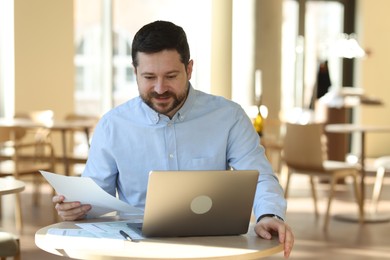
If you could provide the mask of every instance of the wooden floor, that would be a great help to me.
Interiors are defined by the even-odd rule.
[[[306,177],[297,177],[292,179],[288,210],[287,220],[294,230],[296,241],[291,259],[344,259],[358,260],[377,259],[390,259],[390,222],[378,223],[367,223],[362,225],[338,220],[332,216],[327,233],[322,230],[323,216],[326,200],[326,190],[327,184],[320,184],[318,188],[320,217],[316,219],[313,210],[313,206],[309,190],[309,183]],[[35,246],[34,235],[39,228],[53,223],[52,206],[49,186],[44,187],[40,206],[32,207],[31,188],[29,184],[22,194],[24,209],[23,214],[25,224],[23,233],[20,235],[22,251],[22,260],[33,260],[43,259],[48,260],[63,259],[65,258],[46,253]],[[357,213],[357,208],[353,201],[353,194],[348,183],[339,185],[331,212],[332,215],[342,213]],[[1,224],[2,229],[8,231],[16,233],[13,212],[13,195],[7,195],[3,198],[3,210]],[[386,178],[378,212],[390,214],[390,177]],[[371,193],[373,177],[367,177],[367,194]],[[283,255],[280,253],[268,259],[283,259]],[[366,204],[369,205],[369,199]]]

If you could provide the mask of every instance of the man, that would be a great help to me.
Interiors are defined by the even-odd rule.
[[[195,90],[190,83],[193,66],[186,35],[182,28],[169,22],[156,21],[141,28],[134,37],[132,48],[132,58],[140,96],[133,99],[115,108],[102,117],[95,130],[85,170],[83,176],[91,177],[96,183],[113,196],[118,194],[120,199],[136,207],[144,208],[148,175],[151,170],[225,170],[230,168],[237,169],[257,169],[260,173],[254,206],[254,213],[258,221],[254,229],[261,238],[270,239],[273,232],[277,232],[280,240],[284,245],[285,256],[288,257],[291,251],[294,239],[291,229],[283,220],[285,216],[286,204],[281,187],[264,155],[264,150],[250,120],[239,105],[223,98],[211,95]],[[84,218],[90,209],[91,205],[82,205],[78,202],[64,202],[64,196],[59,195],[52,198],[58,212],[63,220],[75,220]]]

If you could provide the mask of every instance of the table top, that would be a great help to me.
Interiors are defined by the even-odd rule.
[[[3,177],[1,178],[0,179],[0,195],[4,195],[14,193],[20,192],[24,190],[25,188],[25,183],[19,180],[16,180],[12,178],[7,177]]]
[[[283,251],[283,244],[280,244],[276,236],[271,240],[266,240],[259,237],[253,232],[253,225],[250,225],[249,231],[246,235],[231,236],[180,237],[147,239],[136,242],[114,239],[78,237],[51,235],[46,235],[50,228],[68,228],[73,229],[78,228],[74,222],[62,222],[42,228],[35,233],[35,242],[38,247],[50,253],[63,256],[80,259],[112,259],[124,257],[128,259],[171,259],[175,258],[184,259],[188,258],[193,259],[213,259],[217,258],[230,259],[252,259],[265,257]]]
[[[96,124],[96,120],[55,120],[49,121],[46,123],[40,123],[29,119],[15,118],[0,118],[0,127],[11,127],[34,128],[41,128],[39,127],[47,128],[53,130],[75,130],[89,128],[93,128]]]
[[[382,125],[371,125],[351,124],[329,124],[325,126],[325,131],[331,133],[342,133],[361,132],[390,132],[390,126]]]

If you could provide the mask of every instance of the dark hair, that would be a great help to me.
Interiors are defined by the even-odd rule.
[[[137,54],[138,52],[149,53],[154,53],[159,52],[165,50],[176,50],[179,54],[182,62],[186,68],[190,58],[190,52],[188,43],[186,35],[182,27],[176,25],[170,22],[164,21],[156,21],[143,26],[136,34],[133,40],[132,47],[132,56],[134,68],[138,66]]]

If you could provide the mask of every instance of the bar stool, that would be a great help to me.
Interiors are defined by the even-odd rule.
[[[7,232],[0,232],[0,260],[4,260],[8,257],[12,257],[16,260],[20,260],[20,248],[19,239],[13,235]]]
[[[382,189],[385,172],[390,170],[390,156],[383,156],[375,160],[374,165],[377,170],[376,173],[376,177],[373,190],[372,201],[372,207],[371,209],[373,213],[377,213],[379,200]]]

